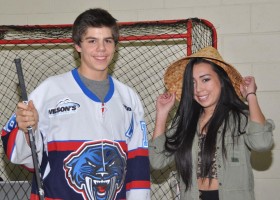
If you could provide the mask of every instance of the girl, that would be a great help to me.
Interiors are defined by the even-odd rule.
[[[272,131],[275,126],[271,120],[266,120],[258,104],[254,77],[242,77],[234,67],[224,61],[216,49],[212,47],[207,47],[190,56],[181,59],[170,66],[165,73],[165,83],[169,92],[159,96],[156,103],[157,114],[155,130],[149,144],[149,153],[151,166],[155,169],[160,169],[174,161],[180,178],[180,198],[190,200],[242,200],[254,200],[253,175],[250,160],[251,150],[258,151],[268,151],[273,145]],[[169,130],[166,132],[166,123],[169,112],[174,105],[176,97],[180,102],[178,108]]]

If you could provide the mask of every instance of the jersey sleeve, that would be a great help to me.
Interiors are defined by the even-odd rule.
[[[135,93],[135,105],[133,111],[134,130],[132,135],[128,143],[128,151],[127,174],[127,183],[126,187],[127,195],[127,200],[150,200],[150,168],[148,154],[148,144],[147,131],[146,124],[144,118],[144,112],[143,107],[138,96]]]
[[[3,143],[4,150],[7,157],[12,163],[24,165],[24,167],[31,171],[33,170],[33,162],[32,158],[31,149],[27,142],[26,138],[26,134],[22,131],[18,129],[16,121],[16,116],[14,113],[4,127],[3,126],[1,138]],[[35,138],[35,142],[37,153],[41,152],[41,147],[40,143],[42,142],[41,137],[38,137],[39,134],[36,131],[32,133],[36,136]],[[39,160],[43,156],[37,155],[39,156]]]
[[[33,166],[33,162],[32,158],[31,149],[27,142],[26,137],[26,136],[29,137],[23,131],[19,130],[17,125],[16,118],[16,114],[14,113],[3,128],[1,133],[1,137],[3,144],[4,150],[7,157],[12,163],[16,164],[20,164],[22,165],[29,170],[32,171],[34,167]],[[32,130],[33,133],[35,138],[35,144],[39,162],[41,162],[43,149],[42,138],[40,134],[39,127],[38,130]],[[32,93],[29,97],[29,99],[34,101],[35,107],[36,107],[35,101],[37,100],[33,99],[32,100],[32,96],[36,96],[36,90],[32,92]],[[40,126],[38,123],[38,127]]]

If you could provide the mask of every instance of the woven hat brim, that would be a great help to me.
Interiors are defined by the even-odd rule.
[[[191,58],[198,57],[203,58],[217,64],[217,65],[221,67],[225,70],[229,77],[232,83],[234,88],[240,99],[243,99],[241,94],[240,91],[240,84],[242,84],[243,80],[243,79],[240,73],[231,65],[223,61],[203,56],[188,56],[176,61],[168,67],[164,75],[164,82],[167,90],[172,93],[176,91],[176,98],[179,102],[180,101],[182,90],[183,77],[185,70],[186,66]]]

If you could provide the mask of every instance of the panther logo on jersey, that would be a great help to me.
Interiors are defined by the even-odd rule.
[[[66,173],[66,178],[70,186],[76,191],[83,194],[84,199],[91,200],[114,200],[121,189],[124,183],[126,172],[126,162],[127,158],[119,143],[111,141],[105,140],[100,141],[90,142],[84,143],[77,151],[70,154],[64,161],[64,169]]]

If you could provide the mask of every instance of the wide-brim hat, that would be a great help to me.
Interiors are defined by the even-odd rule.
[[[164,82],[167,90],[172,93],[176,91],[176,98],[179,102],[180,101],[182,90],[183,77],[185,69],[188,63],[191,58],[203,58],[216,64],[225,70],[229,77],[238,96],[242,99],[242,96],[240,92],[240,84],[242,83],[243,79],[240,73],[230,64],[224,61],[223,59],[217,50],[217,49],[211,46],[208,46],[189,56],[180,59],[171,64],[167,69],[164,75]]]

